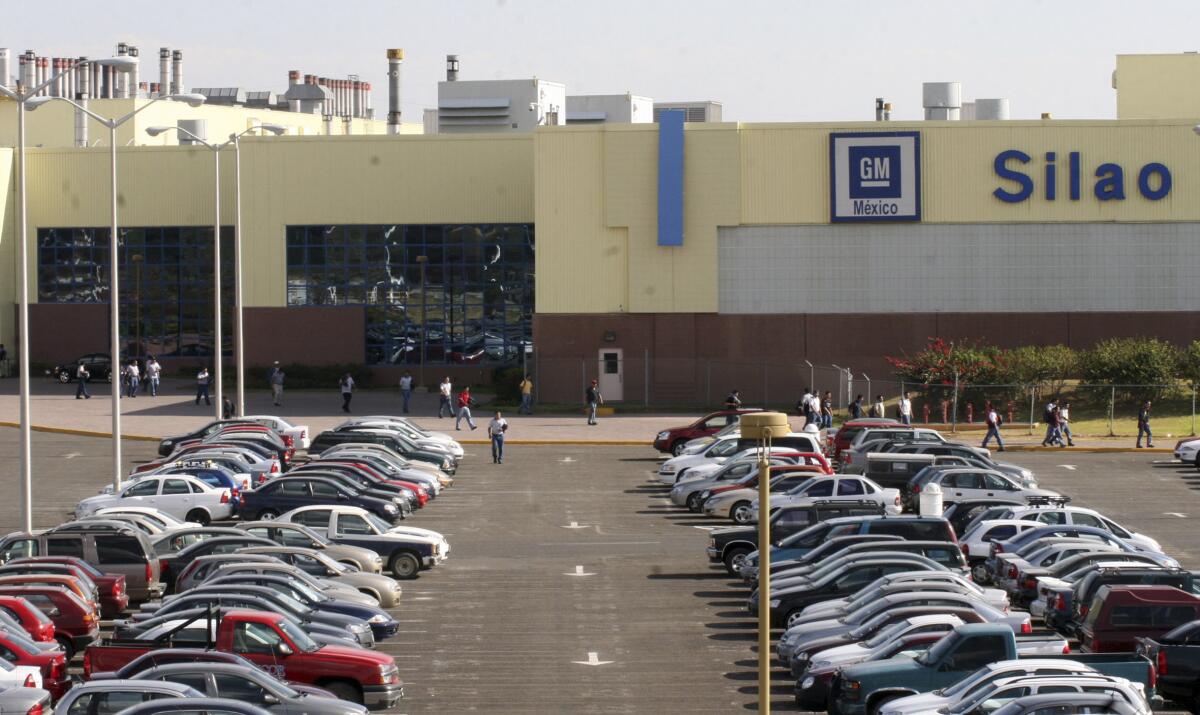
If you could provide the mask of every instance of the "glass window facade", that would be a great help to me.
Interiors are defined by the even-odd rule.
[[[287,301],[289,306],[362,305],[366,312],[366,358],[369,363],[420,363],[423,348],[425,363],[518,363],[526,347],[531,345],[534,289],[534,230],[532,224],[436,224],[432,225],[338,225],[288,226],[287,231]]]
[[[136,227],[119,229],[118,243],[122,344],[125,355],[170,357],[213,355],[213,228],[190,227]],[[46,303],[109,303],[109,228],[43,228],[38,230],[38,301]],[[221,227],[222,255],[223,353],[230,354],[232,344],[233,268],[233,226]]]

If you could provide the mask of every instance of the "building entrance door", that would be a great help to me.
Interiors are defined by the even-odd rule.
[[[599,388],[602,396],[606,401],[623,401],[623,351],[619,348],[607,348],[599,350]]]

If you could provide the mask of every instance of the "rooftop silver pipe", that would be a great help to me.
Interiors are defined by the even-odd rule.
[[[403,60],[403,49],[397,48],[388,50],[387,54],[388,60],[388,109],[387,122],[389,134],[400,134],[401,124],[401,72]]]
[[[89,91],[89,77],[91,73],[91,68],[89,64],[85,64],[87,57],[80,57],[76,71],[78,96],[77,103],[84,108],[88,107]],[[75,139],[77,148],[87,148],[89,143],[88,130],[88,116],[78,109],[75,109]]]
[[[451,54],[446,55],[446,81],[457,81],[459,68],[459,60],[457,55]]]
[[[183,81],[183,54],[181,50],[174,50],[172,53],[172,75],[170,87],[170,94],[180,94],[185,92]]]
[[[126,83],[126,98],[137,98],[139,87],[139,68],[136,61],[128,73],[123,73],[124,81]],[[139,56],[139,49],[131,45],[128,49],[128,55],[136,60]]]
[[[171,49],[162,46],[159,51],[159,90],[160,96],[165,96],[169,93],[170,81]]]
[[[11,56],[10,49],[5,47],[0,47],[0,86],[7,88],[12,87],[11,70]]]

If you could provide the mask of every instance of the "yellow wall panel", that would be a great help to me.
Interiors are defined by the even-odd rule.
[[[1194,119],[1200,115],[1200,96],[1193,90],[1200,82],[1200,55],[1193,53],[1174,54],[1118,55],[1115,71],[1117,115],[1118,119],[1185,118]]]

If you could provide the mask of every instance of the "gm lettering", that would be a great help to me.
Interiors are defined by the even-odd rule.
[[[997,176],[1014,184],[996,188],[992,194],[1006,203],[1022,203],[1033,195],[1036,188],[1034,176],[1036,172],[1025,173],[1022,167],[1032,161],[1031,156],[1019,150],[1011,149],[1000,153],[995,157],[993,168]],[[1125,170],[1120,164],[1105,162],[1096,166],[1090,178],[1095,178],[1091,193],[1100,201],[1124,200],[1126,196]],[[1137,174],[1136,189],[1143,198],[1153,201],[1161,200],[1169,194],[1172,187],[1172,177],[1169,169],[1162,163],[1151,162],[1142,166]],[[1065,170],[1068,198],[1074,202],[1081,199],[1083,175],[1081,152],[1068,152]],[[1046,201],[1057,200],[1059,166],[1056,151],[1044,153],[1043,183],[1042,194]]]

